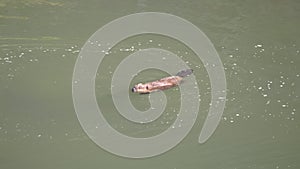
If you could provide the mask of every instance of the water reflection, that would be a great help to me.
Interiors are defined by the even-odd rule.
[[[117,2],[105,1],[75,2],[33,0],[0,2],[0,32],[0,135],[1,158],[0,168],[39,168],[43,166],[67,168],[82,168],[88,166],[96,167],[103,166],[110,168],[126,168],[129,164],[134,168],[191,168],[195,166],[206,168],[299,168],[299,96],[300,66],[299,20],[299,3],[295,1],[282,2],[266,1],[233,2],[225,1],[190,1],[183,3],[178,1],[170,2],[131,1]],[[201,89],[201,111],[191,134],[177,147],[168,153],[158,157],[139,161],[116,157],[102,150],[92,143],[80,127],[73,108],[71,88],[71,80],[75,61],[82,45],[93,32],[111,20],[130,13],[142,11],[157,11],[168,12],[187,19],[201,28],[209,37],[217,49],[224,64],[228,85],[226,108],[220,125],[211,139],[204,145],[197,144],[197,137],[206,116],[210,98],[210,86],[204,65],[195,60],[189,58],[185,61],[195,68]],[[134,136],[141,136],[155,134],[170,126],[176,117],[177,109],[169,109],[157,123],[141,126],[135,126],[113,114],[106,113],[106,117],[110,119],[116,129]],[[145,47],[157,47],[171,50],[183,58],[193,55],[191,51],[185,50],[176,44],[151,37],[145,37],[138,40],[126,41],[120,47],[104,52],[111,57],[118,55],[126,55]],[[102,86],[99,82],[98,87],[100,93],[98,98],[109,111],[108,91],[110,86]],[[110,76],[117,60],[111,59],[107,65],[107,77],[98,74],[97,78],[102,82]],[[142,97],[134,102],[139,109],[147,108],[147,99]],[[157,79],[164,74],[155,72],[146,75]],[[140,76],[136,80],[144,81],[145,77]],[[96,46],[107,45],[94,42]],[[169,94],[175,93],[170,89]]]

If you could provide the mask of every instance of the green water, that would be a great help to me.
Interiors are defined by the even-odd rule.
[[[296,169],[300,167],[299,97],[300,67],[300,2],[296,0],[279,1],[273,0],[260,1],[256,0],[249,1],[193,0],[186,1],[172,0],[157,1],[143,0],[108,1],[98,0],[81,1],[43,0],[0,0],[0,165],[1,169],[21,168],[25,169],[44,168],[105,168],[186,169],[204,168],[209,169],[257,169],[286,168]],[[145,35],[126,39],[112,49],[104,64],[99,68],[96,83],[97,100],[110,124],[117,130],[125,134],[136,137],[146,137],[158,134],[168,128],[175,119],[179,93],[175,88],[165,92],[170,99],[166,111],[159,120],[146,125],[132,124],[121,117],[114,107],[109,93],[111,73],[120,61],[131,53],[125,50],[133,46],[140,49],[158,46],[182,56],[195,71],[201,94],[201,103],[198,118],[192,130],[182,142],[170,151],[155,157],[143,159],[130,159],[117,156],[102,149],[90,140],[81,128],[74,109],[72,99],[72,75],[76,59],[82,46],[91,35],[102,26],[117,18],[133,13],[146,11],[165,12],[187,19],[201,29],[211,40],[218,52],[224,65],[228,86],[226,107],[220,124],[211,138],[204,144],[198,144],[198,137],[207,114],[210,100],[209,79],[203,65],[187,47],[169,38],[156,35]],[[132,83],[157,79],[163,77],[166,73],[156,70],[143,71]],[[130,97],[134,105],[142,111],[150,107],[146,95],[131,95]]]

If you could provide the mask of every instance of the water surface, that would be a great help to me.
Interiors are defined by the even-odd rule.
[[[300,148],[299,118],[300,48],[300,21],[300,4],[297,0],[279,1],[274,0],[252,1],[190,0],[186,1],[172,0],[159,1],[137,0],[111,1],[78,1],[14,0],[10,1],[0,0],[0,7],[0,168],[6,169],[13,168],[123,168],[190,169],[199,168],[242,169],[299,168]],[[121,117],[114,108],[109,91],[110,85],[109,81],[115,68],[122,59],[132,53],[132,46],[136,49],[155,47],[163,48],[179,55],[194,69],[200,88],[201,100],[198,118],[191,132],[177,147],[157,157],[135,160],[116,156],[105,151],[92,142],[82,130],[73,107],[72,96],[72,75],[76,59],[82,46],[91,35],[102,26],[116,18],[133,13],[146,11],[165,12],[185,18],[200,28],[210,39],[215,46],[224,65],[228,86],[226,108],[220,124],[212,137],[204,144],[198,144],[197,140],[208,111],[210,99],[210,86],[207,73],[201,61],[197,60],[192,51],[181,43],[166,37],[155,35],[147,35],[132,37],[121,42],[109,52],[104,63],[98,70],[99,74],[96,79],[96,88],[97,100],[110,124],[121,133],[136,137],[145,137],[155,135],[167,129],[175,119],[178,106],[178,93],[177,88],[165,91],[170,100],[165,113],[155,122],[145,125],[133,124]],[[132,83],[151,80],[163,77],[166,73],[156,70],[148,70],[138,75]],[[130,95],[133,104],[140,110],[149,109],[148,96]]]

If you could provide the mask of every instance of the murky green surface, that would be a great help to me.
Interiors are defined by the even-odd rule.
[[[289,168],[296,169],[300,167],[299,94],[300,73],[299,69],[300,63],[300,2],[295,0],[281,1],[226,1],[217,0],[195,1],[151,1],[143,0],[127,1],[101,1],[22,0],[0,0],[0,165],[1,169],[21,168],[25,169],[42,168],[106,168],[193,169],[197,168],[238,169],[250,168],[254,169]],[[197,121],[189,135],[175,148],[157,157],[135,160],[116,156],[105,151],[92,142],[82,130],[73,107],[72,96],[72,76],[74,65],[81,47],[94,32],[113,19],[133,13],[153,11],[170,13],[185,18],[200,28],[210,39],[215,46],[224,64],[228,86],[228,98],[221,122],[213,136],[203,145],[196,142],[208,111],[210,98],[209,80],[203,64],[184,45],[165,37],[150,35],[135,37],[123,41],[109,53],[104,65],[98,70],[99,74],[96,79],[96,91],[98,102],[111,125],[120,132],[136,137],[143,137],[157,134],[169,127],[176,117],[176,110],[178,106],[178,92],[175,88],[165,92],[173,100],[168,103],[167,111],[159,120],[147,125],[132,124],[119,116],[113,106],[109,92],[109,80],[114,69],[123,57],[130,54],[132,45],[136,48],[160,47],[182,56],[195,71],[201,93],[201,105]],[[150,70],[142,73],[131,82],[154,80],[167,74],[156,70]],[[138,109],[143,110],[148,108],[147,96],[130,95],[132,102]]]

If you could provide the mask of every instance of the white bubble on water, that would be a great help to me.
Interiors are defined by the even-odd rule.
[[[262,46],[262,44],[258,44],[253,47],[257,48],[261,48]]]

